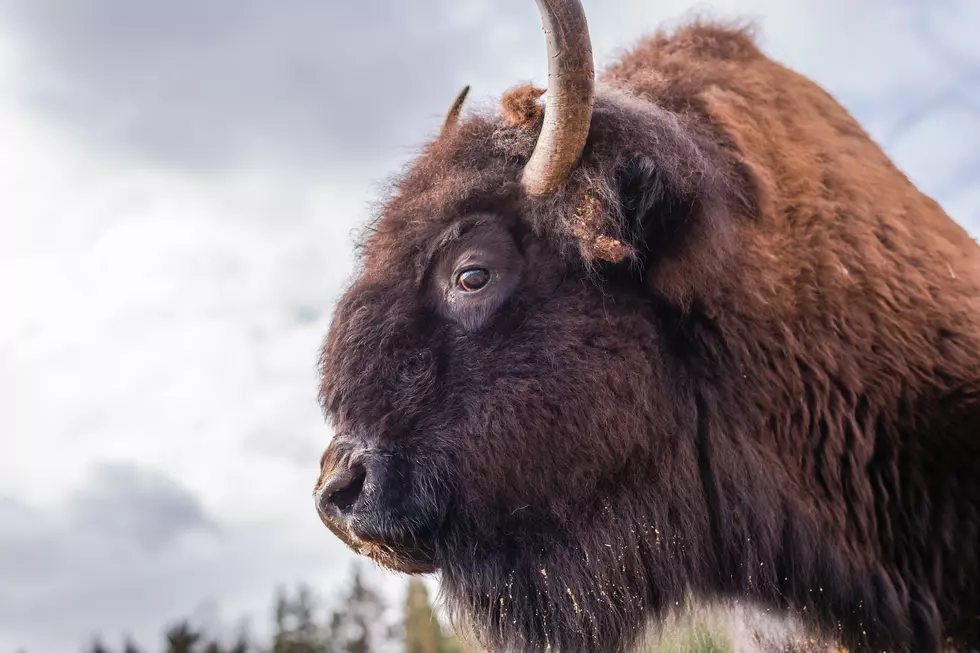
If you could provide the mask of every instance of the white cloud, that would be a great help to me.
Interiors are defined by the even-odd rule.
[[[455,89],[439,100],[439,91],[466,60],[481,57],[494,48],[494,31],[485,26],[498,24],[509,15],[495,12],[485,0],[462,6],[451,0],[417,0],[410,4],[371,0],[348,3],[326,3],[315,0],[287,0],[275,4],[182,0],[160,3],[135,3],[124,0],[92,0],[82,3],[59,0],[8,0],[0,6],[0,16],[15,27],[11,35],[22,47],[32,72],[19,80],[23,96],[33,109],[63,122],[74,134],[103,147],[205,172],[237,166],[246,159],[326,168],[329,175],[344,175],[351,166],[380,163],[399,136],[414,130],[436,103],[448,105]],[[533,23],[521,27],[533,35]]]
[[[0,527],[0,567],[20,571],[19,583],[3,572],[10,593],[0,597],[0,649],[26,645],[34,653],[78,647],[96,628],[114,636],[126,630],[154,643],[165,621],[181,616],[208,599],[220,604],[228,618],[246,610],[263,626],[276,582],[306,580],[327,588],[345,576],[351,557],[317,520],[310,498],[319,454],[329,437],[316,404],[315,362],[332,306],[352,272],[352,233],[364,220],[370,182],[331,185],[255,168],[204,179],[146,166],[123,166],[70,139],[14,102],[0,105],[0,131],[11,136],[0,153],[0,298],[10,319],[0,321],[0,430],[4,435],[4,456],[0,458],[0,499],[5,509]],[[216,528],[150,551],[139,540],[162,537],[159,510],[146,522],[119,521],[120,513],[102,524],[83,508],[133,499],[108,492],[90,477],[106,463],[163,471]],[[142,527],[144,535],[120,537],[119,528]]]

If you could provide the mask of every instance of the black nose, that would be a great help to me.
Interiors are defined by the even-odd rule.
[[[369,473],[367,468],[362,462],[356,462],[334,471],[322,484],[316,494],[317,508],[323,518],[333,520],[341,520],[351,516],[369,481]]]

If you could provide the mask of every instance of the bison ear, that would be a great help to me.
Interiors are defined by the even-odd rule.
[[[658,164],[657,158],[638,156],[626,161],[616,172],[614,191],[618,193],[620,204],[620,233],[627,239],[635,254],[635,263],[630,270],[631,277],[638,271],[650,287],[663,297],[687,305],[696,294],[706,292],[714,280],[728,275],[734,232],[728,205],[705,180],[705,175],[682,173]]]
[[[616,173],[616,187],[619,195],[623,233],[627,235],[645,269],[653,259],[664,252],[679,238],[684,224],[690,216],[692,208],[689,203],[684,203],[672,190],[667,176],[654,159],[645,155],[629,159]]]

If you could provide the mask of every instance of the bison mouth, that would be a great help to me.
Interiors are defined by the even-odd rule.
[[[432,547],[428,545],[432,537],[430,529],[411,530],[405,526],[396,526],[392,520],[380,520],[373,518],[356,517],[348,520],[337,520],[321,513],[320,518],[330,531],[336,536],[352,551],[371,559],[381,566],[394,571],[409,574],[425,574],[437,572],[438,567],[435,562]]]
[[[427,574],[436,572],[438,568],[432,560],[432,556],[418,548],[410,548],[377,540],[365,539],[353,534],[346,537],[338,535],[353,552],[371,559],[381,566],[393,571],[409,574]]]
[[[352,551],[370,558],[382,566],[395,571],[412,574],[432,573],[437,570],[436,556],[437,544],[446,533],[451,495],[445,485],[426,469],[421,469],[417,461],[403,453],[380,448],[360,434],[342,434],[334,439],[321,460],[321,473],[314,489],[313,497],[321,521]]]

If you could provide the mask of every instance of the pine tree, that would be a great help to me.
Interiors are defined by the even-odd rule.
[[[109,653],[109,649],[105,646],[100,636],[95,637],[90,646],[87,650],[88,653]]]
[[[462,650],[459,642],[453,634],[444,632],[438,619],[425,584],[419,578],[410,578],[408,585],[404,613],[403,631],[404,635],[404,653],[458,653]]]
[[[272,653],[330,653],[321,628],[317,624],[314,617],[316,605],[309,588],[300,584],[295,600],[291,600],[281,588],[278,592],[275,609],[276,630],[273,641]]]
[[[141,653],[141,651],[134,641],[129,635],[124,638],[123,653]]]
[[[374,653],[390,636],[390,629],[384,624],[385,606],[381,595],[364,583],[359,567],[355,565],[352,571],[351,585],[344,604],[332,617],[331,632],[335,638],[335,653]]]
[[[203,649],[203,653],[248,653],[250,646],[246,637],[240,635],[230,647],[224,648],[218,639],[210,640]]]
[[[202,637],[201,633],[194,630],[186,620],[184,620],[171,627],[166,634],[168,648],[166,653],[195,653],[195,647]]]
[[[442,636],[440,625],[436,618],[431,605],[425,584],[415,577],[409,580],[404,612],[404,653],[440,653],[440,647]]]
[[[246,627],[243,624],[239,629],[238,634],[232,646],[228,649],[227,653],[249,653],[252,649],[250,641],[250,635]]]
[[[345,653],[371,653],[372,626],[380,621],[384,610],[379,596],[363,583],[359,568],[354,569],[349,599],[346,606],[346,611],[351,632],[349,637],[345,644]]]

